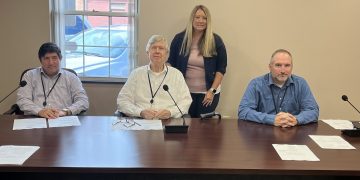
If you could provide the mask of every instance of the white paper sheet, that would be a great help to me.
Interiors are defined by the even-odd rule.
[[[31,129],[38,128],[47,128],[46,118],[29,118],[27,119],[15,119],[14,122],[13,126],[13,130]]]
[[[145,120],[126,118],[128,119],[118,119],[113,122],[112,127],[115,130],[163,130],[163,128],[161,120]]]
[[[334,136],[316,135],[309,135],[311,139],[315,141],[321,148],[328,149],[356,149],[352,145],[339,136]]]
[[[320,161],[316,155],[305,145],[297,145],[279,144],[272,144],[275,149],[281,158],[282,160],[286,160],[305,161]]]
[[[326,123],[335,129],[340,129],[338,130],[347,129],[352,129],[354,128],[352,122],[348,120],[331,119],[330,119],[326,120],[321,120]]]
[[[39,146],[23,146],[7,145],[3,145],[5,146],[0,146],[0,164],[18,165],[22,165],[28,158],[40,148]]]
[[[80,126],[81,124],[77,116],[63,116],[65,117],[61,117],[54,119],[48,119],[49,128],[56,127],[61,127],[76,126]]]

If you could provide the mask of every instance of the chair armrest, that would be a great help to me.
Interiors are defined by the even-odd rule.
[[[77,113],[77,116],[85,116],[86,114],[86,110],[81,111],[78,115]]]
[[[117,110],[114,112],[115,117],[116,116],[121,117],[129,117],[127,115]]]
[[[21,112],[21,111],[18,105],[17,104],[13,104],[10,109],[3,113],[3,115],[10,115],[15,114],[19,112]]]

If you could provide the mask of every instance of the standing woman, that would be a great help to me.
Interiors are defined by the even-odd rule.
[[[175,36],[171,44],[168,62],[174,67],[180,70],[184,76],[187,84],[190,90],[193,101],[189,110],[190,117],[200,117],[200,114],[207,113],[215,111],[219,100],[221,88],[221,82],[226,71],[227,61],[227,56],[225,46],[221,38],[213,32],[211,24],[211,18],[209,10],[204,5],[197,5],[192,11],[186,29]]]

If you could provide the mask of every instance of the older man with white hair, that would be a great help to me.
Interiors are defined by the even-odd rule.
[[[166,38],[160,35],[154,35],[149,39],[146,50],[150,62],[149,64],[135,69],[131,73],[127,81],[119,93],[117,100],[118,110],[128,116],[137,117],[141,117],[145,119],[167,119],[171,117],[176,118],[181,117],[181,114],[173,101],[167,92],[162,87],[167,84],[168,90],[183,113],[186,114],[192,101],[190,93],[183,76],[180,71],[172,67],[166,65],[166,61],[169,53],[169,47]]]

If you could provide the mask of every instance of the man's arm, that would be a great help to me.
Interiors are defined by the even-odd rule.
[[[274,119],[276,115],[259,112],[257,111],[260,101],[264,98],[261,98],[259,93],[258,93],[256,89],[260,87],[256,85],[256,81],[252,80],[249,84],[243,96],[239,106],[238,112],[238,116],[240,120],[248,120],[260,123],[269,124],[273,125],[274,123]],[[261,89],[258,90],[261,91]]]
[[[33,83],[32,79],[35,78],[35,73],[31,72],[34,70],[29,70],[23,77],[23,81],[24,79],[27,83],[27,85],[23,87],[20,87],[17,93],[17,99],[16,103],[25,114],[38,115],[38,113],[44,108],[34,103],[33,98],[33,90],[34,92],[33,86],[35,86],[31,83]]]
[[[300,102],[300,112],[297,116],[296,114],[295,116],[298,122],[298,124],[306,124],[311,122],[315,122],[318,120],[319,112],[319,107],[310,89],[310,88],[305,80],[302,80],[300,84],[300,90],[298,98]]]
[[[118,111],[119,111],[127,115],[128,116],[132,116],[141,117],[140,112],[141,114],[142,109],[135,105],[136,87],[137,80],[136,75],[139,71],[136,70],[132,72],[128,78],[128,79],[124,85],[121,89],[118,95],[117,100]]]
[[[70,113],[75,115],[78,114],[83,111],[86,111],[89,107],[89,103],[87,95],[85,90],[84,89],[80,80],[77,76],[72,76],[74,77],[70,77],[70,88],[69,86],[71,94],[70,95],[72,100],[72,104],[70,107],[66,107],[72,112]]]

